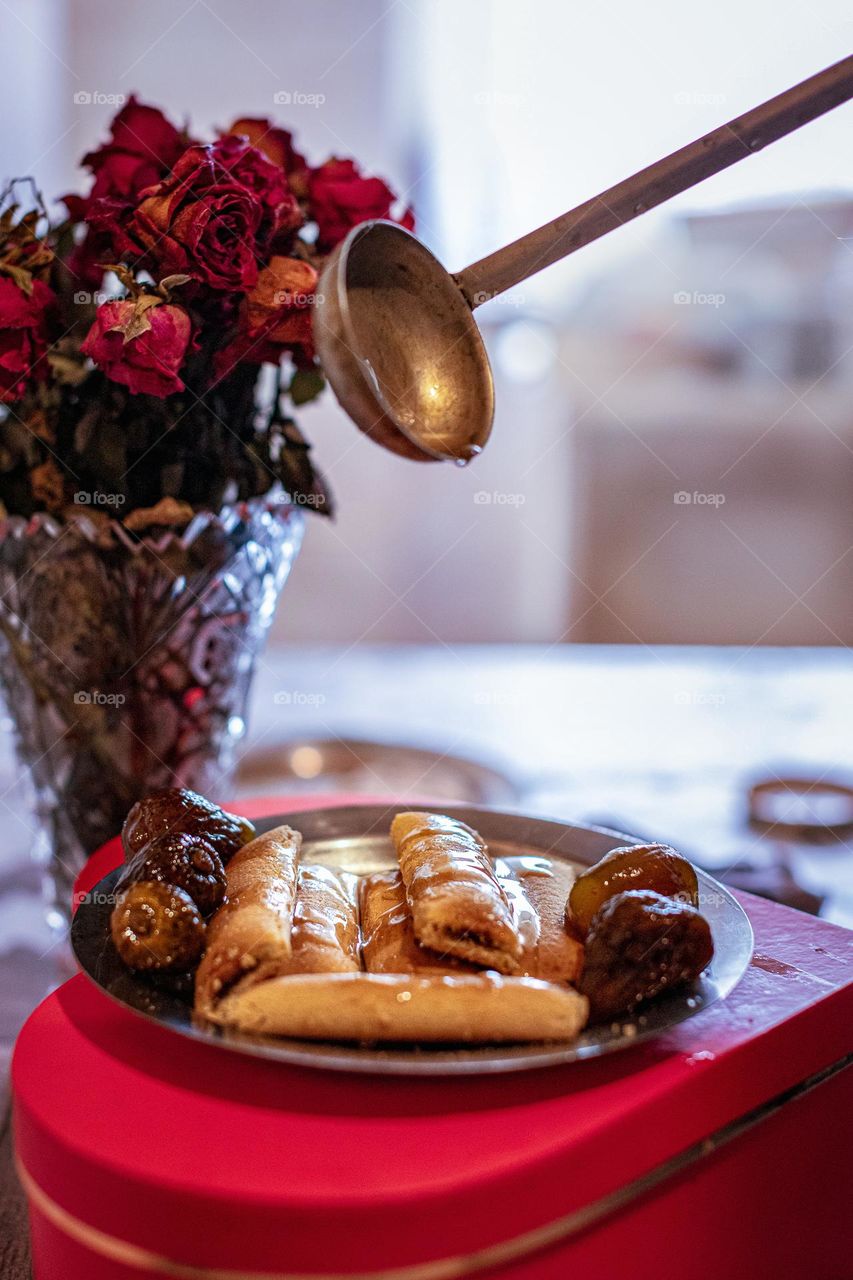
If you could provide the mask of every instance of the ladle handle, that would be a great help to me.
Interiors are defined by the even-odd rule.
[[[627,222],[795,130],[853,97],[853,55],[848,57],[658,161],[511,244],[474,263],[454,277],[472,309],[526,279]]]

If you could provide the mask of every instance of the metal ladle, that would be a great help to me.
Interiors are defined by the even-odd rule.
[[[418,461],[453,460],[463,465],[483,449],[492,428],[495,386],[482,339],[472,314],[476,307],[627,222],[778,139],[853,97],[853,55],[848,57],[644,169],[560,217],[454,275],[448,272],[418,239],[394,223],[373,220],[354,227],[328,260],[319,282],[314,337],[326,375],[342,407],[362,431],[393,452]]]

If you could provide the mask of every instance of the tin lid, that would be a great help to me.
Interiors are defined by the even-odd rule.
[[[67,1222],[183,1266],[338,1277],[436,1263],[417,1280],[465,1274],[478,1250],[497,1262],[571,1228],[579,1214],[849,1053],[853,1005],[853,933],[743,894],[756,936],[756,955],[748,973],[730,997],[655,1041],[613,1057],[518,1076],[440,1079],[333,1075],[244,1057],[185,1040],[139,1020],[104,997],[81,974],[50,996],[31,1017],[20,1037],[13,1062],[17,1152],[32,1194],[59,1208]]]

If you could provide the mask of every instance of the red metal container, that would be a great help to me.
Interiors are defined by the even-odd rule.
[[[22,1031],[14,1059],[16,1150],[30,1205],[36,1280],[137,1280],[150,1276],[239,1280],[373,1277],[377,1280],[443,1280],[471,1274],[543,1280],[572,1274],[607,1279],[784,1277],[834,1280],[853,1275],[853,1218],[848,1209],[853,1149],[853,933],[745,895],[757,948],[750,970],[731,996],[653,1042],[608,1058],[512,1076],[432,1079],[338,1075],[241,1057],[176,1037],[116,1006],[79,975],[43,1002]],[[81,888],[87,889],[117,861],[115,844],[102,851]],[[286,803],[265,800],[264,811],[283,811]]]

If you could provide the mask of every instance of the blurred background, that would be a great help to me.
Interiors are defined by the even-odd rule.
[[[275,626],[277,642],[502,641],[847,645],[853,638],[853,187],[848,108],[842,108],[488,305],[481,316],[498,383],[498,416],[488,453],[467,470],[403,463],[358,436],[329,395],[301,420],[339,501],[337,522],[313,521]],[[204,133],[241,115],[278,116],[315,163],[330,154],[351,155],[388,180],[415,205],[421,235],[451,270],[459,268],[847,53],[853,22],[844,0],[723,0],[700,11],[668,0],[640,8],[626,0],[581,7],[535,0],[523,12],[508,0],[315,0],[310,6],[290,0],[149,0],[143,7],[104,0],[38,0],[3,8],[0,172],[36,175],[47,198],[87,187],[78,159],[104,135],[118,95],[138,94]]]

